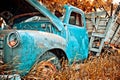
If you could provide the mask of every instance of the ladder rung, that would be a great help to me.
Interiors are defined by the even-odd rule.
[[[1,39],[3,42],[4,38],[5,37],[0,37],[0,41]]]
[[[106,27],[106,25],[98,25],[98,27]]]
[[[107,27],[98,27],[98,29],[103,30],[107,29],[105,28]]]
[[[3,50],[0,50],[0,56],[3,55]]]
[[[3,45],[0,45],[0,49],[3,49]]]
[[[104,38],[106,36],[104,34],[96,33],[92,33],[92,36],[97,37]]]
[[[0,48],[3,48],[3,44],[4,45],[2,40],[1,42],[0,40]]]
[[[99,54],[100,50],[96,48],[92,48],[89,50],[96,52],[98,52]]]
[[[108,19],[104,18],[100,18],[100,21],[108,21]]]

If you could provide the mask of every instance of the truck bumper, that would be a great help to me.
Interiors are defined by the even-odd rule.
[[[18,74],[15,74],[11,75],[0,75],[0,80],[21,80],[20,75]]]

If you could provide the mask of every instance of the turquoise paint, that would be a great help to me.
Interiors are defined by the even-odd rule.
[[[20,36],[19,40],[20,38],[20,43],[17,47],[13,48],[9,48],[8,45],[5,45],[5,49],[4,52],[5,50],[4,54],[5,52],[4,58],[4,62],[6,62],[6,63],[10,61],[14,58],[17,57],[17,58],[19,62],[19,64],[17,64],[17,68],[15,68],[19,71],[23,71],[22,72],[21,74],[23,75],[27,73],[32,67],[37,60],[41,55],[47,51],[55,48],[62,49],[64,52],[65,50],[66,40],[65,42],[64,38],[61,37],[54,34],[46,33],[47,32],[33,31],[24,30],[20,30],[16,32],[20,33],[19,34]],[[49,38],[51,37],[48,37],[48,35],[53,37]],[[59,41],[57,40],[58,38],[59,40]],[[13,61],[14,63],[14,60]]]
[[[27,1],[38,10],[46,16],[50,18],[49,19],[53,22],[54,22],[54,24],[58,29],[59,30],[61,31],[63,28],[64,27],[62,22],[61,22],[59,18],[58,18],[54,15],[47,9],[44,7],[45,6],[41,4],[37,1],[39,0],[25,0]]]
[[[38,3],[37,4],[37,0],[27,0],[30,4],[36,8],[48,18],[50,19],[48,20],[42,20],[25,22],[17,23],[12,27],[18,29],[14,32],[17,32],[19,35],[20,44],[14,48],[11,48],[7,45],[6,40],[8,34],[7,32],[5,38],[4,43],[4,62],[6,62],[6,63],[10,61],[14,62],[13,58],[14,59],[17,55],[17,58],[20,63],[18,64],[14,64],[14,70],[21,71],[21,76],[27,74],[37,61],[39,57],[47,51],[49,50],[56,49],[60,49],[65,52],[65,54],[67,57],[70,64],[74,61],[83,60],[87,58],[88,56],[88,43],[89,45],[88,34],[86,29],[86,25],[85,16],[82,10],[79,9],[75,7],[68,5],[65,6],[66,12],[64,16],[65,16],[63,22],[53,14],[47,9],[43,6]],[[84,25],[83,27],[79,27],[68,23],[69,21],[70,15],[72,11],[76,12],[80,14],[81,14],[83,23]],[[2,33],[0,34],[4,34],[6,33]],[[2,30],[3,32],[5,31],[3,30]],[[11,32],[13,32],[12,30]]]

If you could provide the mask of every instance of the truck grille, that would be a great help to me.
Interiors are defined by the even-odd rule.
[[[3,60],[3,51],[4,41],[4,37],[0,37],[0,63],[3,63],[2,58]]]

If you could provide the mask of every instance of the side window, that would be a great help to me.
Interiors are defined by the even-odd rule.
[[[83,27],[83,23],[81,14],[73,12],[72,12],[70,16],[69,23],[70,24],[78,26]]]

